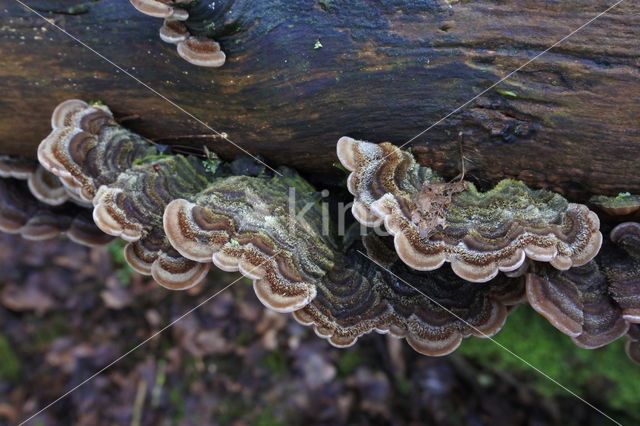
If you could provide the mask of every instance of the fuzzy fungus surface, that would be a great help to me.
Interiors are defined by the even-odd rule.
[[[414,269],[427,271],[439,268],[446,262],[450,262],[455,273],[466,281],[485,282],[495,277],[499,271],[512,272],[522,267],[526,259],[549,263],[556,268],[564,270],[585,264],[598,253],[602,241],[598,216],[583,205],[571,203],[559,195],[548,191],[531,189],[519,181],[503,180],[487,193],[479,192],[472,183],[445,183],[431,170],[418,164],[410,153],[402,150],[389,143],[375,144],[344,137],[338,142],[337,151],[340,161],[351,173],[348,180],[348,189],[354,195],[353,214],[360,223],[369,226],[383,225],[394,237],[394,244],[400,258]]]
[[[592,204],[601,210],[612,216],[640,216],[640,195],[632,194],[627,192],[623,192],[614,197],[600,196],[595,196],[590,199],[590,203]]]

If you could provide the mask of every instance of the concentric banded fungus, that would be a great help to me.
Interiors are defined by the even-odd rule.
[[[56,207],[44,204],[33,196],[25,183],[14,179],[0,179],[0,230],[9,233],[18,233],[26,239],[37,240],[50,239],[64,233],[72,240],[81,244],[92,246],[103,245],[108,243],[113,239],[99,230],[92,221],[90,210],[72,204]]]
[[[165,20],[160,30],[160,37],[164,42],[172,44],[177,44],[188,39],[190,37],[190,33],[186,27],[182,22],[173,20]]]
[[[629,329],[627,336],[627,341],[625,345],[625,351],[628,357],[635,363],[640,364],[640,325],[632,324]]]
[[[177,45],[177,53],[188,62],[195,65],[205,67],[219,67],[225,64],[226,58],[225,53],[221,51],[219,43],[212,39],[207,31],[198,31],[203,16],[208,16],[215,7],[216,3],[190,0],[181,1],[159,0],[130,0],[131,4],[139,11],[153,17],[164,18],[165,20],[160,30],[160,38],[165,42]],[[192,33],[183,22],[189,20],[190,16],[189,11],[192,7],[196,9],[196,16],[190,26],[197,32]]]
[[[37,166],[37,162],[25,158],[2,155],[0,158],[0,177],[5,178],[12,178],[24,180],[29,178],[36,170]]]
[[[336,266],[317,285],[317,297],[306,307],[294,313],[294,317],[303,324],[312,325],[319,336],[328,339],[331,344],[340,347],[350,346],[363,334],[375,331],[405,338],[414,349],[423,354],[433,356],[445,355],[455,350],[463,338],[473,335],[480,337],[492,336],[502,328],[510,307],[524,300],[524,286],[522,278],[513,279],[501,276],[486,284],[471,283],[458,278],[447,268],[434,272],[419,272],[412,270],[399,261],[392,248],[386,247],[377,236],[369,235],[364,240],[368,257],[392,263],[388,268],[377,265],[354,249],[336,259]]]
[[[188,4],[191,0],[143,0],[130,0],[130,3],[139,11],[149,16],[160,18],[164,18],[184,21],[184,20],[188,19],[189,15],[187,11],[176,6],[181,5]]]
[[[640,323],[640,225],[629,222],[617,226],[610,234],[610,240],[619,247],[608,244],[594,260],[583,266],[565,271],[553,271],[549,268],[537,267],[535,272],[527,275],[527,295],[531,306],[548,319],[556,328],[573,337],[577,344],[589,348],[602,346],[622,336],[630,323]]]
[[[164,228],[170,242],[183,256],[198,262],[212,262],[224,271],[237,271],[254,280],[254,288],[258,297],[266,306],[281,312],[289,312],[303,307],[316,296],[315,284],[333,265],[333,250],[330,243],[322,234],[322,216],[319,207],[301,211],[306,204],[313,205],[318,198],[316,191],[291,169],[281,168],[279,176],[234,176],[216,180],[190,201],[183,199],[174,200],[167,206],[164,216]],[[296,209],[293,213],[289,211],[290,189],[295,189]]]
[[[358,221],[368,226],[383,225],[394,237],[394,243],[399,257],[412,268],[424,271],[435,270],[448,261],[457,275],[468,281],[485,282],[496,276],[499,271],[512,271],[521,267],[526,257],[538,261],[549,262],[560,270],[585,264],[597,254],[602,241],[598,216],[583,205],[569,203],[559,195],[543,190],[531,190],[519,181],[505,180],[486,193],[479,193],[471,183],[443,184],[430,169],[418,165],[411,154],[387,142],[377,145],[344,137],[338,143],[337,151],[340,161],[351,173],[348,180],[349,191],[355,196],[352,212]],[[424,224],[431,224],[431,228],[425,229]]]
[[[22,180],[27,180],[29,188],[34,196],[43,203],[51,205],[61,205],[71,199],[80,205],[87,206],[79,198],[76,193],[68,190],[56,176],[49,172],[34,160],[17,157],[5,156],[0,156],[0,177],[11,177]]]
[[[640,195],[635,195],[628,193],[620,193],[615,197],[595,196],[590,199],[590,202],[597,207],[612,216],[628,216],[633,214],[640,215]]]
[[[527,274],[527,296],[530,304],[535,310],[548,319],[550,323],[564,333],[572,337],[575,343],[580,346],[589,349],[601,347],[612,342],[626,333],[629,325],[624,319],[622,310],[609,295],[609,284],[606,277],[600,270],[596,262],[592,261],[581,267],[573,268],[568,271],[559,271],[543,266],[539,267],[536,272]]]
[[[149,141],[117,124],[106,106],[91,106],[81,100],[68,100],[57,106],[52,116],[52,126],[53,130],[49,136],[40,143],[38,150],[38,159],[47,170],[59,177],[69,192],[78,194],[83,200],[91,202],[100,185],[112,183],[121,172],[130,168],[136,159],[153,155],[158,153]]]
[[[210,265],[187,260],[172,248],[164,233],[162,219],[165,206],[172,200],[178,197],[196,193],[204,187],[211,176],[207,173],[199,160],[180,156],[168,156],[137,165],[119,175],[115,182],[101,187],[93,200],[94,206],[93,218],[98,227],[108,234],[119,237],[130,242],[125,248],[125,256],[129,264],[137,271],[143,274],[151,274],[159,284],[170,289],[187,289],[199,283],[206,276]]]
[[[209,39],[201,37],[189,37],[189,38],[178,43],[177,47],[177,51],[180,56],[188,62],[198,66],[209,67],[219,67],[225,64],[226,56],[220,49],[219,43]]]
[[[640,323],[640,223],[627,222],[616,226],[609,235],[611,240],[619,249],[608,248],[597,259],[602,267],[603,272],[607,277],[610,287],[609,291],[616,302],[622,309],[624,319],[632,323]]]
[[[46,170],[42,166],[38,166],[33,174],[28,177],[28,186],[33,195],[39,200],[50,205],[62,205],[70,199],[69,193],[58,178],[54,175]]]

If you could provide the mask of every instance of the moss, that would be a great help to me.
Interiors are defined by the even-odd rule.
[[[624,350],[624,339],[619,340],[603,348],[592,350],[588,350],[576,347],[570,339],[550,325],[544,318],[537,314],[529,306],[521,306],[509,319],[500,333],[495,336],[495,340],[577,394],[593,401],[604,401],[607,406],[621,410],[640,405],[640,383],[637,379],[640,367],[627,360]],[[498,369],[525,375],[527,381],[539,392],[545,395],[567,395],[567,392],[497,345],[483,339],[468,339],[460,346],[459,353],[467,356],[480,363]]]
[[[507,90],[501,89],[496,89],[496,92],[501,95],[503,96],[516,98],[517,96],[517,94],[515,92]]]
[[[276,426],[283,425],[286,423],[280,419],[276,416],[272,407],[267,407],[258,412],[256,417],[252,423],[258,426]]]
[[[123,240],[117,239],[107,247],[109,254],[114,265],[116,274],[120,283],[124,286],[128,286],[131,282],[133,275],[135,272],[129,265],[126,260],[124,254],[124,247],[127,243]]]
[[[135,159],[131,165],[136,166],[151,162],[153,162],[170,157],[174,157],[170,155],[160,154],[153,154],[155,155],[151,155],[144,157]]]
[[[19,379],[21,368],[20,362],[18,357],[11,346],[11,345],[4,335],[0,334],[0,380],[7,380],[15,383]]]
[[[621,192],[614,197],[600,196],[595,196],[590,199],[590,202],[598,206],[606,208],[620,208],[629,207],[640,206],[640,195],[632,194],[628,192]]]
[[[349,376],[354,373],[359,366],[364,364],[362,355],[355,347],[350,349],[339,352],[339,358],[337,366],[338,372],[339,377],[345,377]]]
[[[264,356],[261,361],[261,365],[267,369],[272,373],[277,375],[281,375],[287,372],[288,368],[285,355],[279,352],[275,351],[271,351]]]
[[[510,179],[501,180],[492,190],[482,193],[471,183],[467,183],[467,190],[453,195],[451,203],[447,205],[445,216],[448,222],[454,224],[471,228],[484,226],[495,227],[495,224],[504,223],[518,218],[524,222],[540,224],[549,223],[555,223],[568,207],[568,201],[558,194],[544,190],[534,190],[529,188],[521,181]]]

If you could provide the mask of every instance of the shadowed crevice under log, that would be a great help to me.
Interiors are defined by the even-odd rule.
[[[198,68],[178,58],[174,46],[162,43],[157,34],[162,21],[139,14],[126,0],[85,2],[89,11],[80,15],[43,12],[48,18],[230,138],[251,153],[261,155],[272,165],[285,164],[296,168],[317,182],[334,183],[345,176],[335,166],[335,145],[340,135],[402,144],[611,5],[614,1],[586,0],[580,2],[475,0],[471,1],[353,0],[314,1],[306,0],[217,0],[220,11],[213,34],[227,54],[227,63],[220,69]],[[552,189],[580,202],[592,194],[640,193],[640,48],[640,3],[627,1],[411,143],[419,161],[452,178],[459,172],[458,133],[463,131],[467,176],[485,188],[505,177],[517,177],[532,186]],[[120,116],[139,115],[126,126],[152,139],[211,132],[12,0],[0,0],[0,82],[0,153],[34,156],[38,142],[49,133],[49,114],[62,99],[73,98],[102,100]],[[226,141],[210,142],[211,149],[231,158],[240,152]],[[31,7],[60,12],[60,1],[26,0]],[[203,139],[186,140],[180,144],[203,145]]]

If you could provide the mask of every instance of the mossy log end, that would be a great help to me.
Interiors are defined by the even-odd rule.
[[[252,153],[263,156],[270,165],[286,164],[325,184],[344,176],[335,167],[335,145],[340,136],[402,144],[435,123],[439,123],[410,144],[419,161],[450,177],[459,173],[458,133],[464,132],[463,145],[469,177],[484,187],[508,176],[521,179],[531,186],[549,188],[581,201],[593,194],[614,194],[620,191],[640,192],[640,2],[625,1],[447,119],[439,120],[609,7],[614,0],[551,1],[546,0],[386,0],[217,0],[220,12],[212,32],[227,54],[227,63],[220,69],[198,68],[178,58],[174,46],[162,43],[157,35],[161,21],[138,13],[126,0],[58,1],[24,0],[29,5],[115,63]],[[212,133],[196,121],[14,1],[0,0],[0,86],[0,153],[34,156],[37,144],[49,131],[49,117],[56,104],[68,98],[105,101],[119,117],[139,115],[126,125],[150,138]],[[224,140],[208,143],[209,147],[227,157],[238,155],[238,149]],[[181,144],[203,145],[203,139],[174,139]]]

